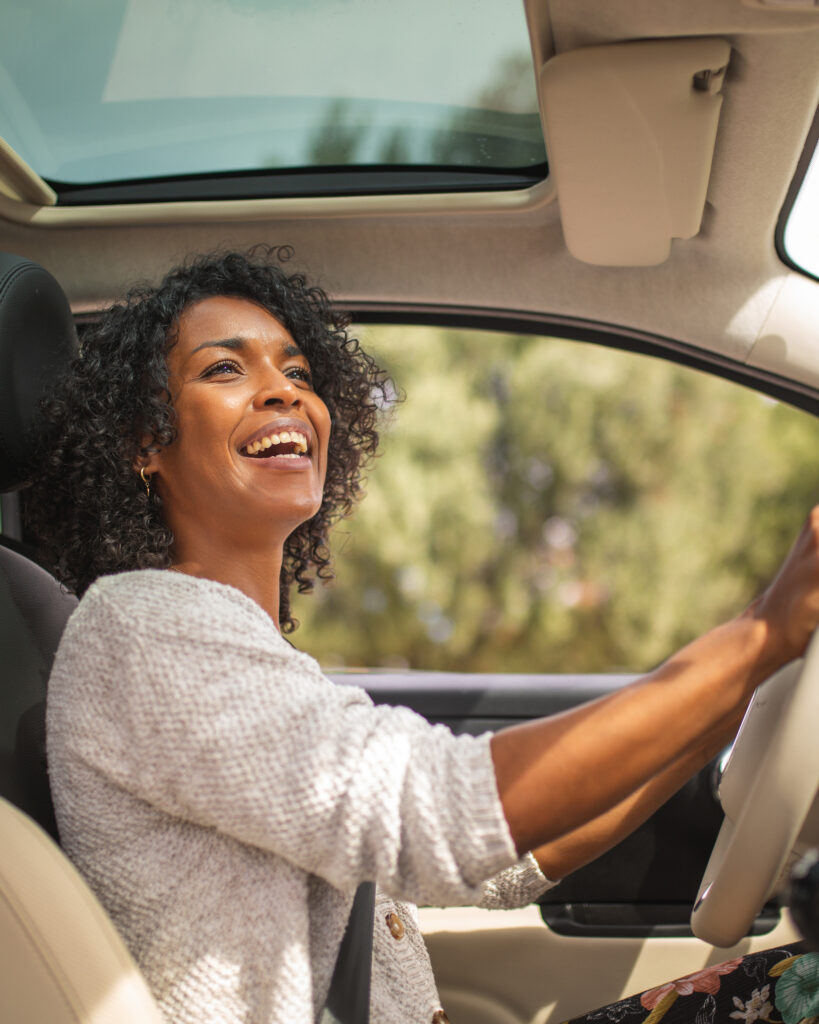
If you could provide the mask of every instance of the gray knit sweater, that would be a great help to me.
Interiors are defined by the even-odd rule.
[[[291,648],[259,605],[230,586],[164,571],[148,570],[104,578],[91,587],[67,625],[49,685],[47,727],[51,784],[63,846],[101,899],[134,954],[168,1021],[178,1024],[309,1024],[323,1006],[355,888],[362,879],[378,883],[370,1018],[374,1024],[428,1024],[440,1004],[412,904],[510,906],[527,904],[549,886],[531,856],[518,862],[498,798],[487,738],[457,737],[406,709],[374,706],[362,689],[329,682],[313,659]]]

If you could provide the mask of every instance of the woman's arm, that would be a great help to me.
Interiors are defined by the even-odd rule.
[[[723,728],[718,728],[665,769],[607,812],[588,823],[556,839],[537,848],[533,852],[542,872],[550,879],[560,879],[589,863],[613,847],[642,824],[696,773],[733,740],[741,720],[739,714]]]
[[[516,849],[521,853],[565,839],[566,863],[575,864],[604,848],[638,823],[684,780],[686,771],[703,763],[705,737],[715,737],[735,724],[756,686],[785,663],[802,653],[819,619],[819,509],[814,509],[776,579],[759,600],[740,616],[693,642],[644,679],[597,701],[553,717],[504,730],[493,737],[491,746],[499,794]],[[555,878],[555,864],[545,872]],[[552,856],[543,853],[547,867]]]

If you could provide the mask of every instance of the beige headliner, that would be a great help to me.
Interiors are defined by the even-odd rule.
[[[339,301],[483,307],[584,318],[673,338],[819,386],[819,284],[787,270],[774,249],[774,228],[819,101],[819,8],[801,11],[731,0],[527,0],[527,12],[536,67],[552,54],[583,46],[630,39],[717,35],[731,42],[732,51],[702,229],[692,240],[674,240],[669,261],[651,268],[603,268],[582,264],[567,253],[561,233],[559,205],[548,182],[521,193],[245,201],[67,209],[25,204],[0,193],[0,247],[39,260],[62,282],[76,311],[92,310],[116,297],[135,279],[153,279],[191,252],[261,242],[295,245],[299,259]]]

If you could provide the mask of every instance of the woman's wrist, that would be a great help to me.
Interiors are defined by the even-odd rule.
[[[734,621],[744,637],[744,643],[752,661],[749,677],[749,691],[753,690],[790,661],[799,656],[786,631],[780,628],[767,612],[763,595],[750,604]]]

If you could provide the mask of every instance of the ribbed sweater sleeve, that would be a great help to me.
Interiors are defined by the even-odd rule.
[[[487,737],[457,737],[406,709],[374,706],[362,689],[329,682],[313,659],[291,648],[258,605],[231,587],[164,572],[139,572],[103,579],[87,594],[69,625],[59,657],[93,666],[94,689],[86,698],[99,701],[98,714],[82,719],[90,723],[84,751],[90,764],[128,792],[162,811],[274,853],[345,891],[370,878],[395,898],[430,905],[495,902],[481,884],[518,861],[497,793]],[[81,635],[83,652],[72,649]]]
[[[558,883],[547,878],[542,872],[533,854],[526,854],[516,864],[483,883],[477,906],[486,909],[510,909],[524,907],[538,899],[543,893]]]

